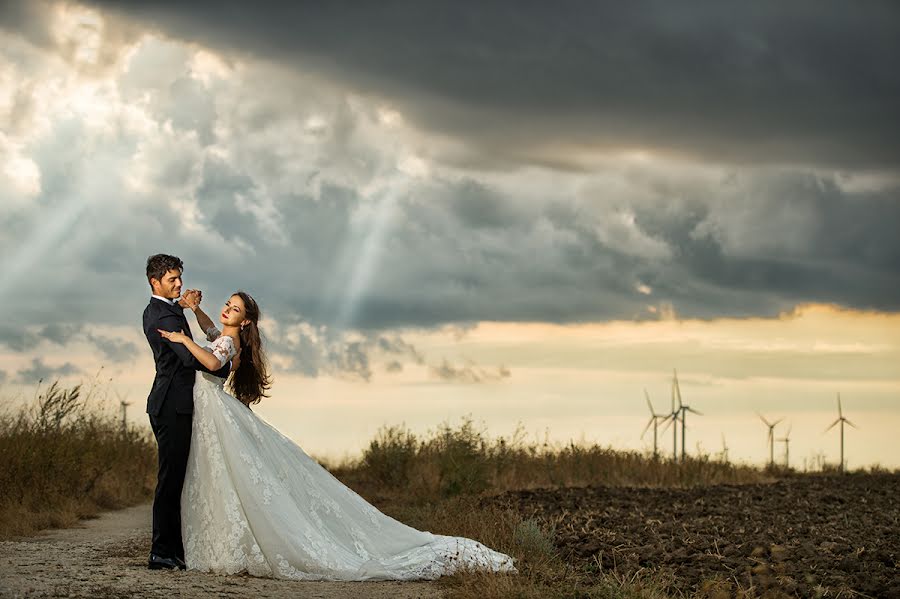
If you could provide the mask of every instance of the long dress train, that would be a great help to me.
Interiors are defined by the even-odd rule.
[[[182,497],[182,526],[187,568],[226,574],[245,572],[255,576],[300,580],[411,580],[434,579],[463,567],[515,573],[514,559],[471,539],[436,534],[417,530],[383,514],[312,459],[301,448],[223,389],[223,379],[204,373],[195,383],[191,450]],[[211,327],[207,338],[214,339],[208,348],[224,363],[234,355],[233,340]]]

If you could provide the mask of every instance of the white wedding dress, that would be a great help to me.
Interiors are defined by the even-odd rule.
[[[380,512],[308,456],[302,449],[223,389],[223,379],[204,373],[195,383],[191,450],[181,502],[182,530],[187,568],[224,574],[247,573],[254,576],[299,580],[411,580],[434,579],[463,568],[516,573],[514,559],[469,538],[440,535],[414,529]],[[236,354],[232,338],[211,327],[206,335],[212,342],[207,348],[224,364]]]

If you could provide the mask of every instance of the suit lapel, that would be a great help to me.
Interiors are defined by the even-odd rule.
[[[186,336],[193,340],[191,329],[183,313],[183,309],[179,307],[176,307],[176,311],[180,313],[180,315],[183,325],[183,330]]]
[[[182,329],[186,336],[193,340],[191,330],[184,315],[184,310],[178,303],[170,304],[156,298],[151,298],[151,301],[155,301],[175,315],[180,319],[182,325]]]

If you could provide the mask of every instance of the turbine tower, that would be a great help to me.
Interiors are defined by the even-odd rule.
[[[666,417],[663,432],[672,424],[674,423],[673,430],[673,461],[678,459],[677,444],[678,422],[680,418],[680,390],[679,393],[679,406],[677,409],[675,404],[676,400],[676,384],[677,378],[673,379],[671,398],[671,408],[670,412]]]
[[[132,402],[125,402],[125,398],[117,393],[119,400],[121,416],[121,427],[123,436],[127,431],[127,422],[126,418],[127,412],[127,408]]]
[[[677,372],[673,370],[673,382],[676,393],[678,404],[678,410],[680,413],[681,426],[682,430],[681,439],[681,460],[684,461],[686,456],[685,446],[686,430],[686,412],[692,412],[698,415],[703,415],[703,414],[687,405],[683,404],[680,391],[680,388],[677,377]]]
[[[792,429],[792,425],[789,425],[784,437],[776,439],[776,441],[784,443],[784,464],[785,468],[790,468],[789,461],[789,444],[790,440],[789,436]]]
[[[762,421],[768,428],[768,435],[767,440],[769,447],[770,455],[769,466],[770,468],[774,466],[774,427],[784,419],[779,419],[772,423],[770,423],[767,419],[757,412],[757,414]]]
[[[724,434],[725,433],[721,433],[722,449],[721,455],[723,463],[728,463],[728,448]]]
[[[844,467],[845,463],[844,458],[844,422],[854,428],[859,428],[843,416],[840,397],[840,392],[837,395],[837,399],[839,418],[824,431],[827,432],[840,422],[840,452],[841,460],[839,470],[842,474],[844,471]]]
[[[658,424],[660,420],[665,420],[669,416],[664,414],[656,414],[646,390],[644,388],[644,392],[647,404],[650,410],[651,416],[641,436],[642,439],[652,424],[654,433],[653,438],[653,451],[654,459],[658,459]]]

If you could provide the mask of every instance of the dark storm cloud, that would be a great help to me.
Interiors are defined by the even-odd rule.
[[[175,36],[235,52],[249,52],[342,80],[352,88],[386,97],[421,126],[460,137],[477,153],[479,163],[533,161],[566,164],[566,147],[647,148],[726,161],[815,163],[851,166],[896,166],[900,160],[900,147],[894,134],[900,124],[900,82],[895,65],[900,59],[900,6],[895,2],[781,2],[725,3],[714,0],[685,3],[658,2],[413,2],[386,3],[224,2],[93,2]]]
[[[105,359],[115,363],[131,362],[139,355],[139,349],[134,343],[127,341],[123,341],[112,337],[104,336],[88,335],[87,339],[99,350]]]
[[[354,375],[365,381],[370,381],[372,373],[370,367],[369,356],[363,344],[355,341],[344,344],[329,351],[326,357],[328,361],[332,366],[335,372]]]
[[[45,326],[39,331],[38,336],[53,342],[61,346],[66,344],[75,336],[81,332],[83,326],[67,324],[53,323]]]
[[[202,181],[195,194],[201,218],[210,229],[218,232],[227,239],[237,238],[254,241],[264,237],[256,225],[256,220],[248,216],[247,211],[240,208],[240,197],[252,195],[254,188],[254,181],[247,176],[237,172],[227,162],[214,158],[207,158],[203,163]]]
[[[420,352],[411,344],[402,339],[399,335],[394,335],[389,338],[380,335],[377,340],[377,345],[383,352],[409,356],[414,361],[419,364],[424,363],[424,359]]]
[[[63,347],[81,332],[82,327],[78,325],[52,323],[37,328],[24,326],[0,325],[0,342],[14,351],[21,352],[33,349],[44,340]]]
[[[468,359],[466,363],[459,366],[454,366],[444,359],[441,364],[429,367],[432,375],[443,380],[455,382],[470,383],[478,383],[495,382],[501,380],[510,376],[510,371],[502,365],[495,370],[489,370],[479,367]]]
[[[13,351],[19,352],[29,350],[33,348],[39,340],[36,334],[21,327],[16,327],[8,325],[0,325],[0,342]]]
[[[373,362],[386,361],[386,371],[393,372],[402,370],[402,361],[424,364],[424,358],[415,346],[406,341],[399,334],[383,335],[372,333],[361,339],[349,339],[343,334],[321,327],[315,332],[307,322],[303,330],[294,329],[288,334],[284,334],[284,330],[276,330],[265,339],[269,348],[283,356],[289,357],[290,363],[285,370],[311,377],[328,374],[370,382],[373,376]]]
[[[53,42],[48,26],[47,11],[48,3],[37,1],[26,2],[6,1],[0,3],[0,28],[13,33],[19,33],[34,43],[41,46],[50,46]]]
[[[674,197],[675,207],[665,211],[650,205],[635,205],[636,224],[674,248],[675,271],[666,276],[660,271],[646,273],[645,280],[659,295],[671,298],[679,314],[697,316],[722,311],[741,316],[762,313],[772,314],[787,308],[787,304],[812,301],[831,302],[856,308],[895,311],[900,308],[900,241],[894,233],[900,221],[900,190],[849,194],[841,190],[834,178],[794,173],[785,173],[750,180],[708,192],[710,196],[679,200]],[[698,291],[705,287],[713,293],[706,298]]]
[[[130,49],[111,83],[123,101],[109,107],[140,118],[93,121],[48,103],[39,112],[45,124],[28,135],[10,132],[13,147],[38,168],[41,188],[35,197],[0,203],[0,250],[20,273],[0,289],[22,326],[0,325],[0,344],[20,353],[84,341],[111,361],[149,350],[73,327],[72,323],[138,326],[150,290],[142,273],[148,254],[170,252],[185,260],[185,286],[204,289],[204,306],[211,316],[234,289],[247,289],[280,327],[267,342],[280,368],[310,376],[333,374],[363,381],[415,362],[443,380],[483,380],[505,376],[502,369],[435,361],[403,339],[421,329],[463,330],[480,321],[578,322],[657,318],[669,307],[680,317],[773,316],[803,302],[831,302],[850,307],[900,311],[900,191],[887,175],[806,168],[604,158],[588,172],[522,168],[510,173],[447,168],[418,147],[441,141],[380,120],[379,101],[353,96],[358,85],[397,99],[398,107],[430,128],[445,128],[444,116],[459,114],[451,134],[462,136],[477,167],[531,160],[541,143],[620,142],[623,147],[643,135],[668,136],[665,124],[685,123],[684,129],[667,142],[696,153],[704,151],[677,101],[672,109],[614,97],[601,103],[591,68],[579,82],[564,51],[558,55],[560,71],[536,69],[533,80],[554,83],[514,101],[487,73],[522,87],[522,65],[491,37],[478,47],[464,26],[458,42],[436,34],[433,47],[400,58],[423,66],[419,78],[378,68],[396,43],[418,43],[419,32],[402,42],[401,30],[428,20],[412,4],[382,49],[358,60],[372,62],[372,73],[358,78],[343,47],[328,50],[329,65],[302,44],[326,43],[315,36],[284,46],[278,57],[295,56],[298,73],[311,64],[346,82],[328,88],[255,60],[219,74],[192,73],[193,48],[151,36]],[[625,50],[613,35],[588,41],[573,36],[575,46],[633,61],[635,70],[614,73],[626,84],[644,76],[647,90],[679,78],[671,93],[697,93],[696,113],[710,116],[700,131],[722,141],[728,126],[764,128],[780,122],[765,157],[782,160],[785,140],[813,146],[805,127],[834,108],[835,97],[825,93],[806,121],[788,122],[796,86],[784,85],[787,110],[762,102],[746,115],[740,104],[718,111],[703,104],[704,94],[726,93],[721,77],[699,87],[698,76],[641,66],[653,56],[670,68],[678,53],[650,52],[643,42]],[[847,119],[815,130],[822,136],[844,136],[850,124],[869,141],[849,137],[841,148],[875,155],[866,118],[888,112],[876,93],[869,112],[854,109],[860,99],[847,92]],[[0,53],[38,86],[72,70],[51,51],[31,49],[50,58],[19,61],[17,45]],[[442,47],[451,66],[465,49],[480,48],[463,94],[459,71],[424,67]],[[657,16],[628,15],[638,42],[659,26],[666,7]],[[533,24],[535,4],[496,35],[504,39]],[[350,48],[375,42],[383,33],[372,30],[341,37]],[[811,14],[810,27],[833,20],[837,5],[822,6],[823,15]],[[497,6],[483,8],[481,28],[496,27]],[[751,153],[760,150],[755,132],[736,144]],[[443,10],[451,23],[467,7],[448,4]],[[815,35],[849,35],[859,23],[848,17],[846,30]],[[521,60],[539,66],[545,57],[525,53]],[[809,82],[823,84],[823,69],[812,69]],[[877,44],[881,23],[862,46]],[[546,52],[548,40],[537,36],[534,46]],[[778,27],[796,28],[796,19],[785,18]],[[607,69],[612,58],[603,55],[596,68]],[[893,134],[886,117],[878,135]],[[773,21],[744,15],[750,25]],[[618,119],[601,131],[598,119]],[[383,212],[383,236],[374,235]],[[240,43],[262,44],[251,35]],[[863,51],[853,45],[848,60]],[[800,36],[797,52],[810,41]]]
[[[17,382],[24,384],[35,384],[41,380],[46,381],[67,376],[81,373],[80,369],[68,362],[58,367],[53,367],[45,364],[41,358],[33,358],[31,366],[18,370],[16,378]]]
[[[76,325],[56,323],[52,323],[41,327],[19,327],[4,326],[0,327],[0,344],[4,345],[15,352],[28,352],[36,349],[44,342],[63,347],[74,341],[84,341],[94,346],[104,358],[116,363],[131,361],[137,356],[138,350],[134,343],[107,336],[100,336],[90,333],[84,334],[84,325]],[[59,371],[59,374],[70,374],[77,371]]]

